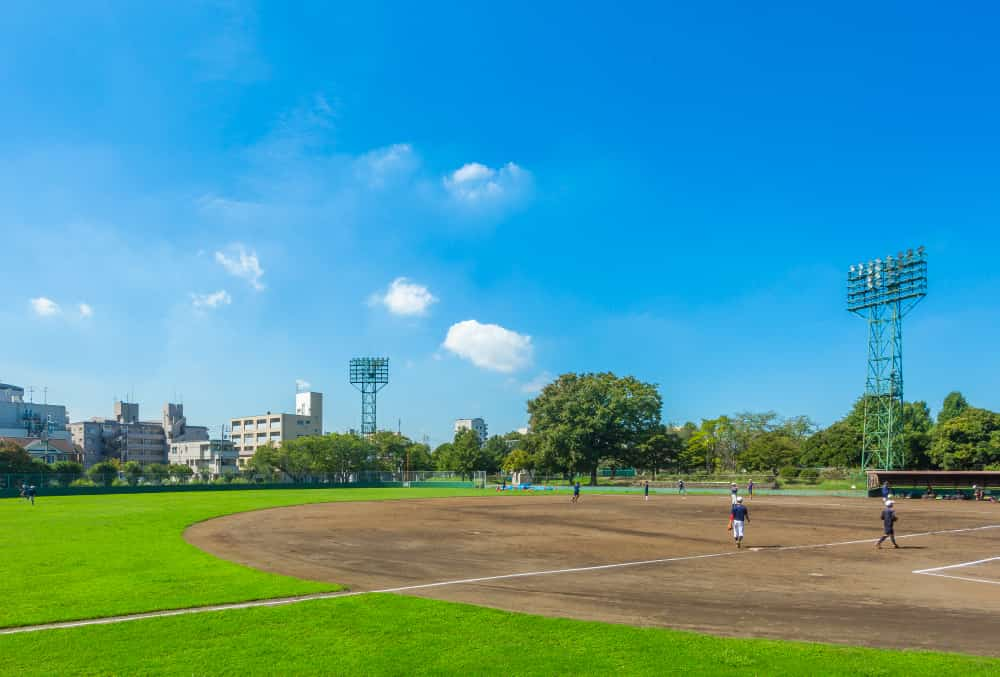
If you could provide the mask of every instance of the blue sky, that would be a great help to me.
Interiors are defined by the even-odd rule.
[[[133,391],[150,418],[166,400],[182,396],[191,422],[216,425],[235,415],[290,409],[297,378],[325,393],[327,429],[358,427],[361,399],[347,382],[347,360],[356,355],[389,355],[393,380],[380,398],[380,424],[438,443],[448,438],[455,417],[484,416],[495,433],[525,425],[525,400],[548,378],[563,372],[611,370],[660,384],[668,420],[680,422],[748,409],[807,415],[826,425],[842,415],[864,388],[866,325],[843,310],[846,266],[920,244],[928,248],[931,293],[906,321],[906,399],[926,399],[934,409],[949,390],[961,389],[974,404],[1000,409],[998,218],[1000,214],[1000,99],[995,8],[917,3],[844,3],[828,9],[719,3],[672,7],[520,3],[344,6],[196,2],[152,10],[135,3],[12,3],[0,25],[0,217],[6,278],[0,380],[49,388],[50,398],[67,404],[74,420],[110,413],[114,398]]]

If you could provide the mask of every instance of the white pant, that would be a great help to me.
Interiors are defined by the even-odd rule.
[[[731,504],[734,505],[737,503],[737,494],[731,494]]]
[[[733,534],[735,539],[742,539],[744,532],[744,521],[740,520],[741,521],[733,520]]]

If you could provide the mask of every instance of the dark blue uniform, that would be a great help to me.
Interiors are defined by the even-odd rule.
[[[883,522],[884,529],[884,533],[877,543],[875,548],[880,548],[883,541],[889,538],[895,547],[899,547],[894,538],[894,524],[897,519],[894,510],[890,507],[886,507],[881,514],[881,518]]]

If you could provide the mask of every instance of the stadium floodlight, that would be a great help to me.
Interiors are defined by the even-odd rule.
[[[350,359],[349,369],[350,381],[362,394],[362,416],[361,431],[364,436],[369,437],[377,431],[376,422],[376,402],[377,394],[389,381],[389,359],[384,357],[378,358],[369,357]]]
[[[886,267],[883,275],[882,258],[869,261],[866,274],[847,275],[847,310],[866,319],[869,328],[864,430],[862,449],[862,467],[874,466],[881,469],[898,469],[906,466],[905,450],[901,442],[903,388],[902,367],[902,319],[927,294],[927,264],[925,250],[922,245],[915,251],[909,248],[905,260],[900,252],[894,263],[891,255],[886,257]]]

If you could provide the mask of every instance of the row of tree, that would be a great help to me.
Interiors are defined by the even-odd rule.
[[[473,430],[459,431],[453,440],[434,449],[386,431],[367,439],[345,433],[287,441],[281,448],[263,447],[253,457],[253,471],[259,474],[281,472],[296,481],[316,473],[345,476],[363,470],[445,470],[468,474],[476,470],[497,471],[534,470],[549,474],[588,475],[594,484],[601,465],[630,466],[655,473],[663,470],[680,473],[749,471],[775,473],[786,467],[858,467],[864,432],[865,398],[860,398],[845,417],[823,430],[806,416],[784,418],[773,412],[741,412],[677,426],[662,423],[662,400],[656,386],[630,377],[621,378],[609,373],[562,375],[528,403],[531,434],[512,433],[482,441]],[[971,406],[960,393],[950,393],[935,422],[925,402],[905,402],[897,413],[903,421],[901,438],[909,468],[963,469],[1000,467],[1000,414]]]

